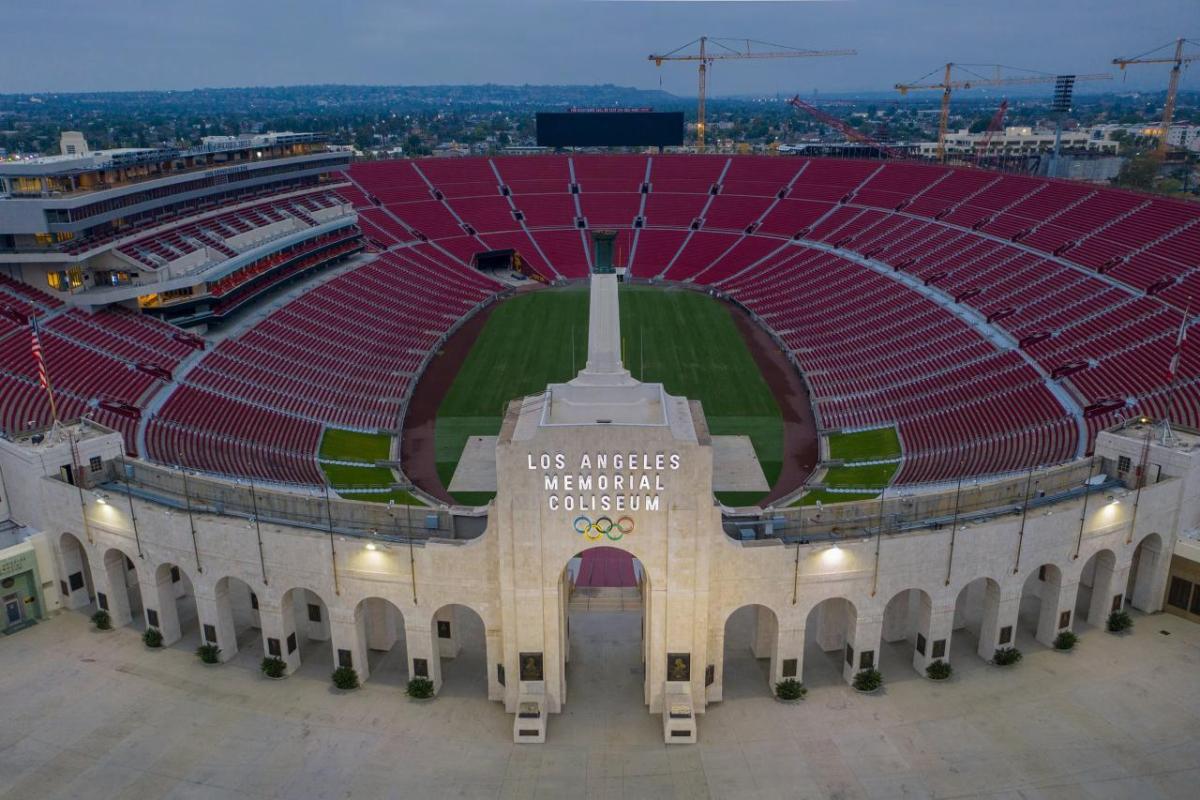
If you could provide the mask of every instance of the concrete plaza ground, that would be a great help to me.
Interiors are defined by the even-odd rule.
[[[1087,628],[1075,653],[1060,654],[1020,639],[1026,658],[1013,669],[992,668],[973,655],[968,635],[957,637],[953,651],[957,674],[946,684],[933,684],[911,670],[906,644],[886,645],[880,663],[889,683],[879,696],[859,696],[837,678],[837,658],[810,647],[804,668],[810,696],[796,707],[777,703],[767,694],[765,666],[748,655],[748,627],[735,617],[727,632],[726,699],[700,717],[700,745],[664,747],[660,722],[642,707],[637,613],[574,613],[566,711],[550,720],[547,745],[511,745],[512,718],[486,699],[479,631],[463,631],[464,653],[444,667],[446,686],[438,700],[418,705],[402,696],[402,678],[384,671],[357,693],[339,695],[327,684],[328,656],[314,654],[297,675],[278,683],[262,679],[247,660],[205,668],[183,646],[148,652],[133,629],[95,633],[82,613],[68,612],[0,643],[0,800],[47,798],[433,798],[437,797],[1022,798],[1192,798],[1200,785],[1200,627],[1170,615],[1139,616],[1133,635],[1120,638]]]

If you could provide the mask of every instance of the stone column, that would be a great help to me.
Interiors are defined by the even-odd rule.
[[[216,644],[220,650],[219,659],[223,663],[230,660],[238,653],[238,644],[231,600],[227,586],[219,585],[211,595],[206,595],[197,586],[195,597],[202,642]],[[206,634],[206,627],[211,627],[217,641],[211,641]]]
[[[328,621],[332,644],[334,669],[342,666],[343,654],[349,654],[349,666],[355,670],[360,682],[365,682],[370,675],[365,627],[365,621],[361,615],[356,618],[353,614],[346,616],[331,617]]]
[[[99,567],[94,570],[93,581],[97,594],[97,604],[102,606],[106,604],[113,628],[121,627],[131,624],[132,618],[126,576],[125,556],[120,554],[120,558],[102,559]],[[102,593],[104,597],[102,604],[100,596]]]
[[[995,584],[988,582],[984,591],[982,615],[978,652],[979,656],[986,661],[991,661],[997,648],[1015,646],[1016,628],[1019,613],[1021,593],[1019,586],[1014,592],[1005,593]]]
[[[263,641],[263,651],[266,656],[277,655],[287,663],[287,674],[290,674],[300,667],[301,659],[298,643],[294,646],[289,645],[289,640],[296,642],[295,608],[293,602],[285,602],[280,605],[270,605],[260,594],[259,599],[259,616]],[[272,653],[272,639],[275,643],[277,653]]]
[[[162,634],[164,646],[168,646],[178,641],[182,637],[176,599],[176,588],[169,569],[161,569],[152,574],[146,569],[140,570],[138,574],[147,626],[157,627]],[[150,610],[156,611],[157,622],[152,625],[150,618]]]
[[[458,624],[457,616],[453,606],[445,606],[434,615],[434,631],[437,643],[439,655],[444,658],[456,658],[460,651]]]
[[[375,598],[367,599],[361,606],[359,614],[363,621],[366,644],[369,649],[382,652],[391,651],[398,639],[398,610],[388,602]]]
[[[442,684],[439,647],[435,630],[414,621],[405,625],[405,638],[410,678],[422,676],[418,666],[418,661],[423,661],[425,666],[425,676],[432,681],[435,692],[440,691]]]
[[[485,646],[488,689],[488,699],[503,702],[504,698],[505,687],[500,684],[497,670],[497,666],[503,663],[503,639],[500,630],[489,629],[485,628]],[[506,682],[509,680],[506,670]]]
[[[837,650],[843,650],[847,639],[848,629],[852,623],[847,602],[841,598],[836,600],[825,601],[818,607],[815,620],[817,627],[816,639],[821,649],[826,652],[831,652]]]
[[[68,586],[68,592],[63,597],[64,606],[69,609],[76,609],[88,606],[92,601],[87,588],[89,582],[83,556],[82,545],[63,549],[60,544],[56,549],[60,558],[62,582]],[[79,588],[70,591],[70,576],[78,572],[83,578]]]
[[[1141,551],[1133,586],[1129,599],[1135,608],[1146,613],[1153,613],[1162,610],[1167,578],[1169,573],[1169,554],[1164,553],[1161,538],[1149,537],[1140,543]]]
[[[1092,590],[1086,621],[1091,625],[1103,628],[1110,613],[1121,608],[1123,604],[1125,588],[1128,576],[1128,565],[1120,568],[1097,561],[1094,571]]]
[[[666,671],[667,652],[666,613],[667,606],[665,589],[652,588],[646,610],[646,635],[645,700],[651,714],[661,713]]]
[[[1077,590],[1077,582],[1073,581],[1067,582],[1060,569],[1046,569],[1046,580],[1040,582],[1038,588],[1040,599],[1038,622],[1036,636],[1037,641],[1051,648],[1057,635],[1062,630],[1070,630]]]
[[[327,642],[331,639],[329,610],[319,598],[309,591],[293,592],[296,607],[297,625],[309,641],[320,642]],[[313,620],[310,616],[310,606],[316,606],[319,610],[319,619]]]
[[[847,683],[851,683],[856,673],[860,670],[873,667],[879,669],[880,647],[882,639],[882,618],[865,619],[859,614],[853,626],[848,628],[845,654],[852,655],[851,659],[843,657],[843,676]]]
[[[885,607],[882,630],[882,640],[888,643],[895,643],[909,638],[909,634],[913,627],[911,623],[914,590],[908,590],[903,592],[895,598]]]
[[[756,659],[772,658],[777,635],[777,626],[774,613],[762,606],[754,606],[755,629],[751,644],[751,651]]]
[[[924,675],[929,664],[937,660],[950,663],[950,649],[955,617],[955,607],[934,608],[927,595],[920,594],[920,603],[916,611],[917,616],[916,627],[917,634],[924,639],[924,654],[919,646],[913,646],[913,667],[919,674]]]
[[[772,654],[767,686],[773,695],[775,684],[788,678],[793,678],[798,681],[802,681],[805,639],[806,632],[804,627],[785,626],[781,622]]]
[[[713,683],[705,688],[705,696],[706,702],[720,702],[723,698],[724,666],[724,634],[725,626],[721,625],[718,629],[710,631],[708,649],[714,670]]]

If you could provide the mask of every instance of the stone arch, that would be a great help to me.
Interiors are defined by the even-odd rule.
[[[853,640],[859,613],[853,602],[841,596],[822,599],[807,612],[805,626],[805,656],[803,660],[802,681],[808,686],[840,684],[845,678],[848,663],[851,673],[859,660],[859,656],[854,650]]]
[[[63,532],[57,542],[57,550],[61,579],[61,591],[66,607],[72,609],[86,608],[94,602],[95,596],[94,581],[86,548],[76,535],[69,532]]]
[[[162,633],[164,647],[180,642],[188,649],[194,651],[201,642],[198,608],[193,583],[186,571],[177,563],[163,562],[152,571],[148,570],[141,576],[143,581],[141,588],[145,607],[146,626],[156,628]]]
[[[1068,590],[1076,584],[1067,581],[1062,569],[1055,564],[1047,562],[1030,570],[1023,581],[1018,610],[1015,640],[1019,642],[1023,636],[1029,636],[1046,647],[1051,647],[1059,632],[1070,629],[1073,622],[1074,592]]]
[[[277,655],[287,662],[289,675],[304,666],[307,672],[326,680],[333,670],[335,661],[330,646],[332,636],[329,606],[318,592],[303,586],[288,588],[280,597],[278,610],[259,608],[268,655]]]
[[[113,627],[119,627],[132,624],[139,629],[143,627],[143,606],[136,562],[120,548],[110,546],[101,557],[97,582],[97,606],[109,612]]]
[[[923,673],[928,664],[935,660],[950,661],[949,647],[953,623],[952,610],[936,609],[930,593],[920,588],[912,587],[896,591],[883,607],[881,632],[880,669],[896,676],[906,674],[909,665],[919,673]]]
[[[406,629],[404,614],[397,604],[383,597],[371,596],[362,599],[356,606],[354,612],[354,622],[361,653],[356,655],[355,664],[361,680],[366,680],[369,675],[375,682],[398,686],[405,686],[410,674],[407,654]]]
[[[767,686],[768,691],[773,692],[775,682],[785,676],[801,680],[800,667],[795,658],[790,660],[786,672],[778,665],[780,625],[778,615],[768,604],[751,602],[739,606],[728,613],[722,623],[723,635],[723,646],[718,666],[720,674],[714,677],[721,687],[719,699],[761,695],[763,681]]]
[[[239,661],[252,668],[256,668],[264,653],[259,595],[248,582],[236,576],[223,576],[213,584],[212,597],[197,602],[201,607],[201,629],[202,637],[206,643],[216,644],[221,650],[220,657],[221,661],[229,661],[240,655]]]
[[[1084,622],[1095,627],[1103,627],[1110,612],[1120,609],[1123,605],[1125,588],[1123,576],[1118,574],[1116,554],[1110,549],[1104,548],[1095,552],[1084,561],[1079,572],[1078,587],[1074,609],[1074,622],[1077,627]]]
[[[477,694],[480,686],[485,696],[491,695],[489,668],[491,647],[483,614],[470,605],[450,602],[441,606],[431,615],[432,656],[430,669],[436,668],[440,681],[439,693],[462,696]]]
[[[953,641],[962,645],[959,649],[963,654],[973,641],[975,652],[986,661],[992,658],[997,647],[1012,646],[1015,632],[1011,625],[1005,626],[1000,624],[1000,616],[1002,592],[1000,581],[987,576],[979,576],[964,584],[956,595],[952,626],[956,634]]]
[[[655,680],[660,687],[665,676],[665,663],[652,663],[647,659],[652,644],[650,626],[652,597],[649,589],[652,580],[648,564],[633,546],[623,546],[634,537],[622,539],[622,546],[589,542],[580,535],[580,548],[566,560],[558,578],[559,616],[558,641],[548,643],[545,659],[545,678],[549,686],[557,685],[560,699],[565,702],[568,695],[568,674],[585,702],[600,689],[610,703],[624,702],[629,697],[640,693],[643,703],[649,703]],[[588,573],[588,560],[594,560],[594,570]],[[518,681],[523,665],[517,661]],[[636,676],[639,663],[642,667],[640,680]],[[583,651],[584,658],[573,658],[574,654]],[[703,668],[692,663],[692,669]]]
[[[1148,613],[1161,610],[1169,564],[1169,554],[1164,552],[1164,540],[1160,534],[1153,532],[1145,535],[1137,543],[1133,550],[1125,594],[1126,599],[1135,609]]]

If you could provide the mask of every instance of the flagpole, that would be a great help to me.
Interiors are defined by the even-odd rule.
[[[59,420],[50,375],[44,354],[41,345],[39,328],[36,317],[30,317],[32,340],[32,352],[34,359],[37,364],[39,381],[47,392],[51,413],[53,426],[58,426]]]
[[[1187,336],[1191,299],[1190,295],[1186,302],[1173,354],[1168,369],[1168,375],[1169,381],[1164,433],[1164,445],[1171,434],[1170,428],[1172,419],[1175,413],[1175,405],[1178,385],[1177,376],[1179,363],[1182,355],[1182,348]]]

